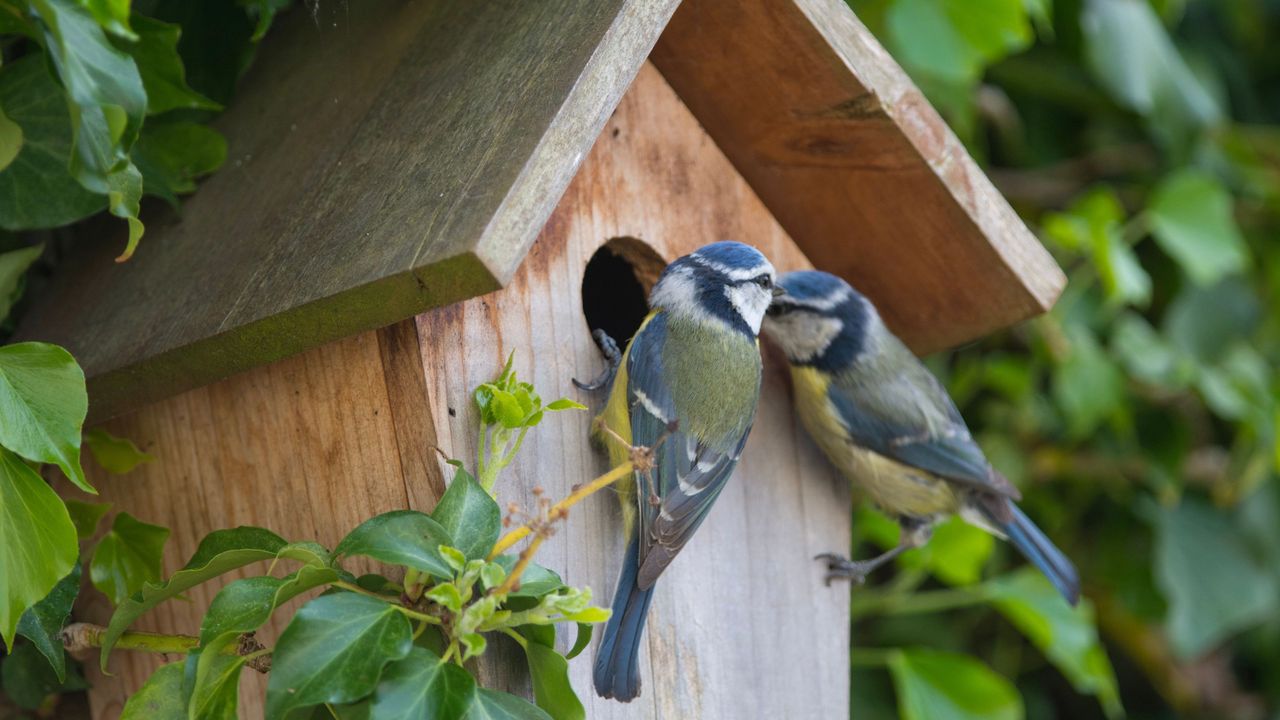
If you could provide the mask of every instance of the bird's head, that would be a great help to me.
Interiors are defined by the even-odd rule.
[[[654,287],[650,297],[650,308],[664,310],[674,316],[715,324],[755,337],[759,332],[763,316],[778,292],[775,286],[776,271],[766,257],[753,247],[738,242],[724,241],[708,245],[671,263],[665,270]]]
[[[791,364],[808,365],[828,370],[838,370],[846,367],[862,354],[868,345],[867,338],[881,324],[876,311],[869,301],[842,279],[822,271],[798,271],[783,275],[778,282],[784,292],[769,306],[763,327],[765,334],[781,348]]]

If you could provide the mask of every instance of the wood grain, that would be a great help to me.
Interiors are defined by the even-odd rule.
[[[651,56],[654,63],[796,243],[817,266],[844,276],[875,301],[894,330],[918,352],[929,352],[968,341],[1047,310],[1065,285],[1065,276],[915,86],[841,0],[686,0],[675,14]]]
[[[423,381],[413,320],[396,327],[360,334],[212,385],[184,393],[107,424],[109,431],[133,440],[157,458],[126,476],[109,476],[90,462],[85,467],[105,500],[145,521],[168,526],[173,530],[163,558],[166,577],[184,564],[206,533],[243,524],[265,527],[290,540],[315,539],[331,548],[350,529],[375,514],[417,503],[433,507],[438,496],[425,476],[439,472],[433,459],[428,468],[417,455],[432,457],[435,440],[424,421],[404,418],[404,399],[422,400]],[[161,662],[182,660],[122,652],[113,654],[110,678],[98,673],[96,660],[85,664],[93,688],[90,695],[94,718],[117,718],[125,700]],[[197,634],[204,611],[223,583],[246,573],[240,572],[187,591],[190,602],[166,602],[140,620],[137,629]],[[241,717],[261,717],[266,677],[246,671],[241,687]],[[105,624],[111,610],[97,592],[85,592],[75,617]],[[278,613],[259,635],[269,642],[277,636],[300,599]],[[418,380],[405,383],[403,374],[384,371],[388,364],[418,368]],[[398,340],[379,342],[380,335]]]
[[[833,718],[848,713],[848,595],[843,589],[823,586],[823,568],[810,560],[816,553],[848,546],[850,500],[846,484],[838,481],[793,419],[783,365],[771,356],[756,425],[739,468],[705,524],[658,583],[643,654],[643,695],[630,705],[599,699],[590,688],[591,658],[570,662],[571,679],[591,718]],[[808,267],[808,262],[654,69],[646,65],[613,116],[507,290],[419,315],[419,333],[440,447],[450,455],[471,461],[476,451],[471,388],[495,376],[512,350],[518,375],[535,383],[547,401],[564,394],[598,408],[603,398],[574,390],[569,378],[593,376],[603,367],[584,320],[579,292],[587,259],[611,237],[638,237],[669,260],[714,240],[733,238],[757,245],[782,269]],[[552,414],[530,434],[517,461],[499,481],[500,500],[533,507],[535,484],[557,498],[607,469],[606,459],[587,442],[591,412]],[[561,571],[567,582],[591,586],[602,605],[610,599],[623,552],[617,500],[607,491],[575,508],[564,527],[539,552],[539,562]],[[516,661],[485,665],[483,681],[520,692],[529,686],[517,652],[504,648]]]
[[[390,324],[424,310],[495,289],[508,280],[667,21],[677,0],[506,0],[479,3],[468,0],[368,0],[354,3],[325,0],[281,17],[228,111],[216,124],[230,142],[227,165],[183,205],[182,214],[148,213],[148,233],[134,259],[118,266],[112,262],[123,241],[105,236],[76,249],[47,294],[28,312],[18,337],[61,343],[74,353],[89,377],[92,414],[99,419],[353,333]]]

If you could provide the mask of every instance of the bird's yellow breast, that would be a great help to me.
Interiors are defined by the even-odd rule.
[[[812,367],[792,366],[791,371],[797,411],[807,431],[835,466],[871,501],[889,514],[922,517],[957,511],[959,499],[947,482],[924,471],[903,464],[857,445],[851,438],[836,408],[829,398],[830,377]]]

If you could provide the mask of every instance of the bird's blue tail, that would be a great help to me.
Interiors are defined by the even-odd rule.
[[[1003,523],[1002,528],[1011,543],[1036,567],[1047,577],[1054,586],[1072,606],[1077,604],[1080,592],[1079,578],[1076,570],[1072,563],[1014,503],[1008,502],[1013,518],[1007,523]]]
[[[630,544],[614,596],[611,616],[598,649],[593,679],[596,692],[603,697],[628,702],[638,696],[640,688],[640,673],[638,659],[639,645],[654,588],[640,589],[637,585],[638,563],[638,543],[633,539]]]

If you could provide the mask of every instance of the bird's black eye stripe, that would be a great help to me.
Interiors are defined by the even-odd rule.
[[[773,284],[772,278],[766,273],[749,279],[745,282],[751,282],[757,284],[763,288],[770,289]]]
[[[775,317],[787,314],[795,310],[796,306],[789,304],[778,303],[776,302],[769,306],[766,310],[767,315]]]

